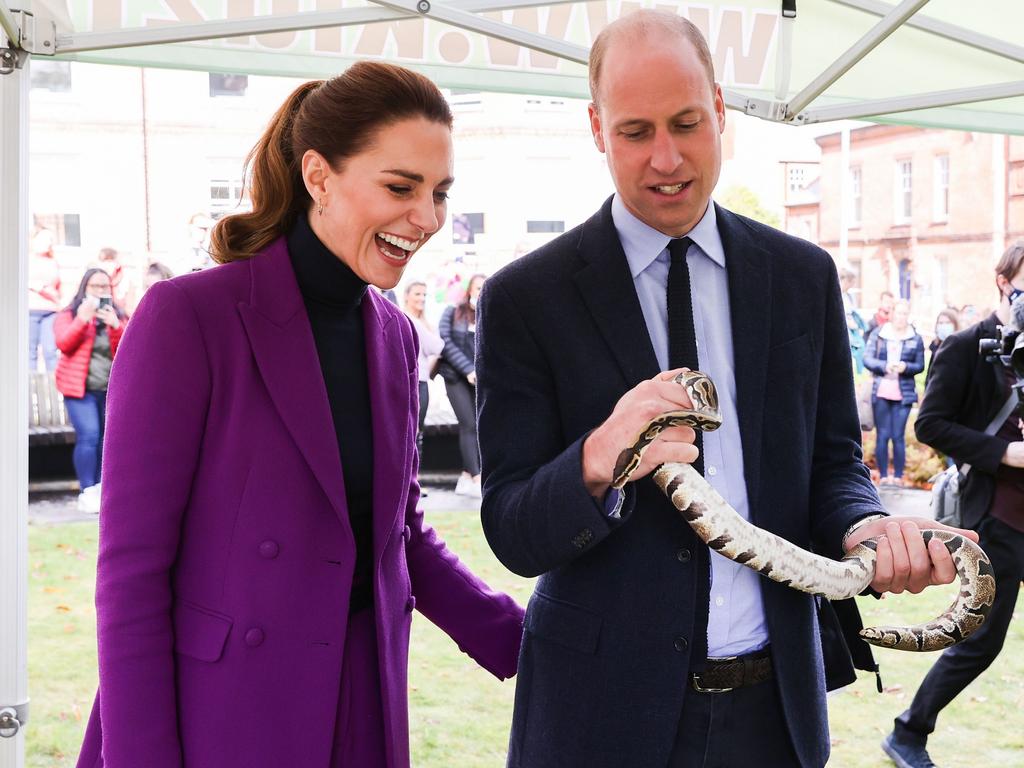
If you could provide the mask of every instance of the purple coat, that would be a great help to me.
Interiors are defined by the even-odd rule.
[[[146,296],[125,335],[110,381],[105,442],[96,601],[100,689],[78,763],[79,768],[193,768],[206,767],[325,768],[330,762],[355,553],[337,442],[313,337],[283,237],[254,258],[154,285]],[[407,663],[411,612],[416,606],[482,666],[501,679],[515,674],[524,612],[512,599],[489,589],[451,554],[420,513],[415,444],[418,386],[416,335],[407,317],[371,290],[362,303],[374,436],[374,602],[388,766],[408,767]]]

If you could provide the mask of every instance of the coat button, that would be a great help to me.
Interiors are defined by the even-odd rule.
[[[411,613],[415,608],[416,604],[416,600],[415,596],[409,596],[406,603],[405,608],[407,613]]]
[[[681,563],[686,563],[690,562],[691,558],[691,554],[689,550],[685,548],[680,548],[676,554],[677,560]]]
[[[245,634],[244,641],[247,646],[254,648],[262,644],[264,640],[264,632],[258,628],[250,628]]]
[[[279,552],[279,545],[274,541],[268,540],[261,543],[258,549],[260,556],[266,559],[272,559],[276,558]]]
[[[674,649],[678,652],[684,652],[688,647],[688,642],[685,638],[680,636],[674,639],[673,644]]]
[[[404,539],[407,543],[411,540],[411,530],[410,526],[406,525],[402,531],[402,535]]]

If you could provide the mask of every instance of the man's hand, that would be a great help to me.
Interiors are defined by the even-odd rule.
[[[957,533],[975,542],[979,540],[976,532],[951,527],[927,518],[889,516],[869,523],[855,530],[845,543],[846,552],[862,541],[873,538],[877,540],[877,558],[874,578],[869,587],[878,592],[890,592],[898,594],[903,592],[920,593],[926,586],[950,583],[956,576],[956,570],[951,556],[943,543],[934,538],[926,546],[920,532],[927,529],[939,529]]]
[[[692,408],[692,404],[684,387],[671,380],[687,368],[660,373],[654,378],[642,382],[622,396],[607,419],[589,435],[584,443],[582,455],[583,479],[589,493],[596,498],[602,498],[613,480],[614,467],[621,452],[631,446],[649,421],[668,411]],[[632,476],[632,480],[640,479],[662,464],[668,462],[692,463],[697,458],[698,450],[694,444],[695,432],[689,427],[682,426],[666,429],[648,447],[639,466]]]

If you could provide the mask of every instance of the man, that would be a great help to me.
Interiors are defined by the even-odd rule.
[[[894,295],[888,291],[883,291],[880,295],[879,306],[876,312],[868,322],[865,334],[865,338],[875,329],[884,325],[889,321],[895,301]]]
[[[741,514],[803,547],[836,557],[851,526],[882,511],[861,459],[843,307],[833,261],[820,249],[709,204],[719,173],[725,111],[706,44],[694,26],[677,16],[642,10],[607,27],[591,51],[591,126],[597,148],[605,154],[617,192],[592,219],[504,269],[485,285],[478,322],[478,409],[485,483],[482,516],[488,542],[505,565],[519,574],[540,576],[526,617],[508,762],[516,768],[664,768],[668,766],[823,766],[829,754],[824,677],[814,600],[710,553],[647,476],[664,461],[703,462],[703,473]],[[653,415],[690,404],[672,376],[683,364],[705,371],[716,381],[725,421],[721,430],[704,435],[700,455],[689,427],[666,430],[651,446],[622,494],[608,489],[616,459]],[[883,534],[874,588],[918,591],[934,580],[951,581],[954,567],[943,547],[926,549],[914,522],[872,519],[849,537],[847,544]],[[666,311],[666,282],[673,286],[671,335]]]
[[[925,396],[915,427],[918,440],[954,458],[959,466],[971,465],[962,488],[963,524],[977,530],[980,544],[991,559],[996,581],[996,598],[985,624],[964,642],[945,651],[926,676],[908,709],[896,719],[894,731],[883,741],[883,749],[900,768],[927,768],[934,765],[925,747],[941,710],[995,661],[1003,645],[1013,615],[1024,570],[1024,446],[1018,397],[1010,388],[1018,380],[1013,370],[979,353],[979,340],[999,337],[998,326],[1010,325],[1013,301],[1019,302],[1013,313],[1019,316],[1024,294],[1024,243],[1018,243],[1006,251],[995,268],[1000,303],[996,311],[983,321],[947,338],[934,356]]]

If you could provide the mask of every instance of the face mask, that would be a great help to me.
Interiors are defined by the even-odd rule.
[[[936,335],[940,340],[944,340],[951,335],[954,331],[952,324],[946,323],[936,325]]]
[[[469,299],[469,304],[475,311],[477,304],[477,300],[474,296]]]
[[[1011,292],[1008,296],[1009,301],[1011,306],[1017,298],[1024,294],[1024,290],[1019,289],[1015,287],[1011,283]]]

